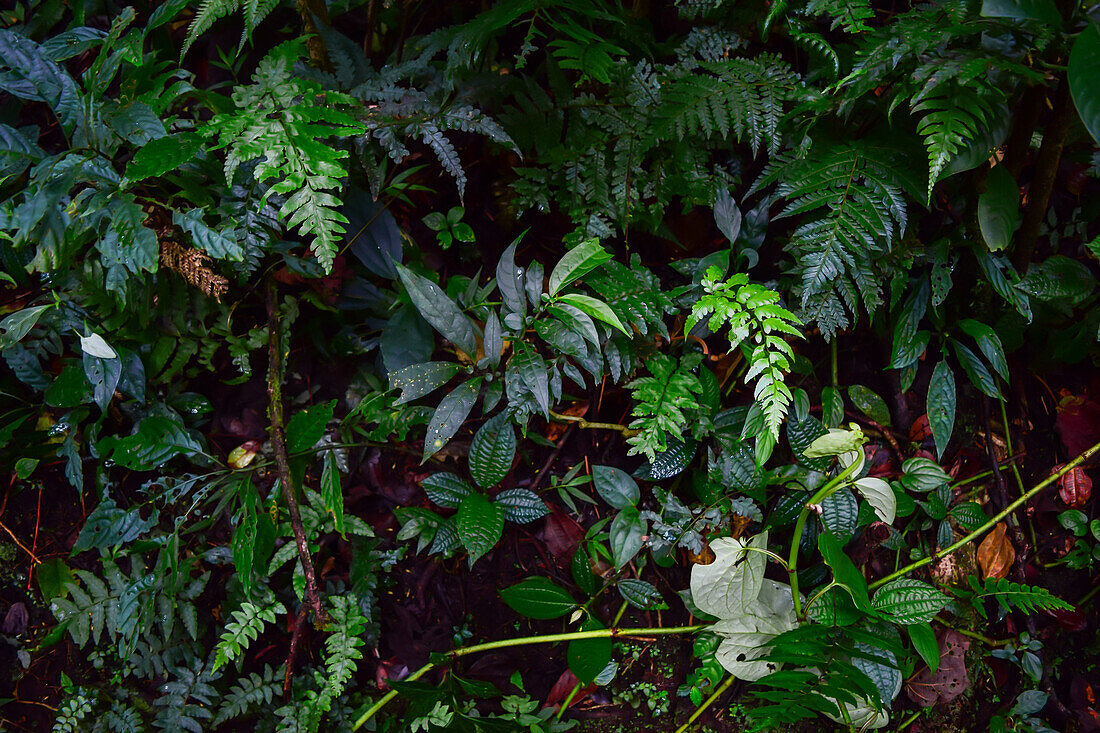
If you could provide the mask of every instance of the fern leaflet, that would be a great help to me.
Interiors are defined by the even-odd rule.
[[[266,623],[274,623],[278,614],[287,613],[285,608],[279,601],[268,607],[261,607],[249,602],[243,602],[240,609],[233,612],[232,617],[216,647],[216,656],[213,667],[215,671],[225,664],[238,658],[251,642],[259,636]]]
[[[795,326],[801,321],[779,304],[779,294],[763,286],[749,283],[747,275],[737,274],[722,282],[722,271],[717,267],[710,267],[701,283],[706,294],[695,303],[685,325],[685,333],[689,333],[695,325],[709,316],[708,327],[715,333],[727,325],[731,347],[742,346],[749,361],[749,369],[745,376],[746,383],[756,378],[754,397],[760,405],[769,432],[776,438],[791,400],[791,392],[784,382],[785,373],[789,372],[793,352],[783,335],[803,336]]]
[[[701,354],[691,353],[683,356],[679,362],[667,355],[656,354],[646,362],[646,366],[652,376],[637,378],[626,385],[633,390],[633,398],[638,401],[631,413],[636,419],[630,423],[630,428],[639,431],[626,439],[631,446],[627,454],[634,455],[642,453],[652,462],[657,454],[666,450],[668,434],[678,438],[688,427],[688,412],[700,409],[700,405],[695,398],[703,391],[699,379],[692,371],[702,360]]]
[[[1072,605],[1052,594],[1044,588],[1016,583],[1006,579],[985,578],[984,583],[975,576],[967,576],[970,592],[966,595],[971,595],[975,601],[990,597],[995,598],[1002,608],[1007,611],[1013,606],[1026,612],[1062,610],[1073,610]],[[982,603],[975,603],[975,606],[984,617],[986,613]]]

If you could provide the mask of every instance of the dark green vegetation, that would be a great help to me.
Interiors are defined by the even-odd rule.
[[[214,0],[126,6],[107,0],[26,0],[0,11],[0,448],[0,729],[77,731],[790,730],[1098,730],[1095,594],[1100,528],[1089,472],[1099,439],[1100,9],[1055,0],[603,3],[584,0],[441,2]]]

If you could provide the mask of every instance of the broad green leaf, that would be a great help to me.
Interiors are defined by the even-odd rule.
[[[1088,267],[1082,263],[1061,255],[1053,255],[1029,268],[1026,275],[1019,283],[1019,287],[1033,297],[1042,301],[1061,301],[1059,305],[1074,307],[1082,304],[1096,289],[1097,281]]]
[[[932,491],[949,482],[950,478],[937,463],[929,459],[921,457],[914,457],[904,461],[902,465],[903,476],[901,481],[907,488],[922,492]]]
[[[630,337],[631,332],[624,326],[618,317],[604,301],[581,294],[569,293],[558,296],[557,301],[569,304],[585,313],[591,317],[608,324]]]
[[[477,400],[482,378],[476,377],[460,384],[442,399],[430,419],[424,443],[422,463],[443,448],[457,432],[465,421]]]
[[[701,611],[721,619],[732,619],[742,616],[748,606],[756,601],[760,592],[767,557],[762,553],[749,550],[745,547],[767,549],[768,532],[764,532],[755,536],[749,541],[724,537],[711,541],[710,548],[715,556],[714,561],[706,565],[697,564],[692,566],[690,584],[692,601]]]
[[[67,584],[76,582],[75,576],[62,558],[49,558],[36,565],[34,575],[43,598],[47,603],[56,598],[65,598],[68,594]]]
[[[98,446],[101,455],[110,455],[111,459],[121,466],[135,470],[146,471],[158,467],[171,458],[180,455],[187,455],[201,451],[201,446],[184,426],[171,417],[154,415],[142,419],[133,434],[125,437],[111,436],[100,439]]]
[[[237,261],[243,260],[243,250],[238,240],[237,232],[231,225],[223,225],[218,228],[211,227],[203,220],[203,212],[198,209],[191,209],[185,213],[173,212],[173,222],[191,236],[192,242],[215,259],[223,259]]]
[[[620,568],[629,563],[643,547],[647,524],[645,519],[641,518],[639,511],[631,505],[620,511],[612,521],[609,539],[615,567]]]
[[[548,285],[548,291],[551,296],[555,296],[566,285],[583,276],[611,259],[611,254],[604,250],[597,239],[590,239],[583,242],[568,252],[553,269],[550,275]]]
[[[808,618],[817,623],[833,626],[847,626],[855,623],[864,617],[863,613],[856,608],[851,595],[845,589],[838,586],[833,586],[821,594],[808,609]]]
[[[428,394],[443,385],[461,371],[461,365],[451,362],[427,362],[418,364],[413,364],[389,374],[391,389],[400,389],[403,393],[394,401],[394,405],[400,405],[411,401]]]
[[[631,605],[643,609],[668,609],[660,593],[651,583],[638,579],[623,579],[617,585],[620,595]]]
[[[868,587],[865,579],[859,570],[843,551],[841,544],[830,532],[824,531],[818,535],[818,546],[826,563],[832,571],[835,582],[846,589],[851,595],[856,607],[864,611],[871,611]]]
[[[822,458],[830,456],[837,456],[860,449],[867,439],[858,425],[851,424],[850,429],[833,428],[826,434],[814,440],[802,453],[807,458]]]
[[[582,684],[588,684],[594,681],[611,660],[613,651],[613,640],[609,637],[596,637],[598,638],[574,640],[569,643],[567,650],[567,660],[569,668]],[[590,617],[581,626],[579,630],[584,631],[593,631],[605,628],[597,619]]]
[[[469,553],[469,565],[471,566],[495,545],[502,535],[504,524],[504,510],[479,493],[472,493],[463,499],[455,516],[460,541]]]
[[[850,491],[842,488],[827,496],[821,503],[821,521],[843,546],[852,539],[857,525],[858,517],[859,503]]]
[[[321,494],[325,510],[333,516],[335,532],[345,536],[344,521],[344,502],[339,471],[336,465],[335,454],[331,449],[324,452],[321,482]]]
[[[242,480],[237,490],[241,503],[241,519],[234,531],[231,540],[231,550],[235,569],[246,598],[251,597],[253,584],[253,571],[258,528],[257,506],[260,500],[257,492],[247,474]]]
[[[61,371],[49,384],[45,391],[44,398],[46,404],[53,407],[68,408],[76,407],[90,399],[89,384],[82,368],[67,364]]]
[[[975,340],[983,354],[997,373],[1007,382],[1009,381],[1009,370],[1000,339],[996,332],[990,327],[978,321],[971,319],[965,319],[958,322],[958,326],[969,336]]]
[[[496,282],[502,298],[504,309],[504,324],[510,329],[515,330],[521,327],[519,322],[526,315],[527,301],[526,296],[525,273],[524,269],[517,266],[514,260],[515,251],[521,235],[506,248],[498,263],[496,271]],[[516,318],[516,322],[511,321]]]
[[[1100,28],[1094,23],[1089,23],[1076,39],[1070,53],[1067,75],[1073,99],[1083,124],[1096,142],[1100,145],[1100,76],[1096,71],[1100,66]]]
[[[1062,18],[1053,0],[983,0],[981,11],[981,15],[985,17],[1004,18],[1015,20],[1036,20],[1060,28],[1062,24]]]
[[[592,476],[593,484],[600,496],[610,505],[616,509],[622,509],[636,506],[640,497],[639,487],[633,478],[628,474],[617,468],[601,465],[597,465],[592,468]]]
[[[579,543],[571,561],[571,574],[579,589],[588,596],[593,596],[600,589],[600,583],[592,570],[590,559],[584,548],[584,543]]]
[[[101,410],[105,411],[119,383],[122,372],[122,362],[117,358],[101,358],[84,351],[82,358],[82,363],[85,376],[93,390],[93,399]]]
[[[996,252],[1007,248],[1019,224],[1019,190],[1015,180],[1004,165],[997,165],[988,172],[986,183],[986,190],[980,194],[978,201],[978,221],[982,235],[989,250]]]
[[[468,483],[453,473],[445,472],[437,472],[421,481],[421,485],[432,502],[441,507],[451,509],[456,509],[465,497],[474,492]]]
[[[887,404],[877,393],[862,385],[851,385],[848,389],[848,397],[859,410],[879,424],[888,427],[892,424],[889,410]]]
[[[935,615],[944,608],[949,601],[948,597],[929,584],[911,578],[900,578],[884,585],[876,591],[872,604],[874,609],[891,616],[896,623],[910,625],[930,622]]]
[[[986,522],[989,518],[979,503],[972,501],[968,501],[957,504],[950,509],[950,514],[960,526],[967,530],[973,530],[979,527]]]
[[[713,210],[714,219],[717,226],[730,244],[734,244],[738,239],[742,223],[742,215],[735,201],[727,189],[723,187],[719,187],[717,192]]]
[[[838,388],[830,387],[826,387],[822,389],[822,421],[826,427],[838,427],[843,422],[844,416],[844,412],[843,399]]]
[[[696,454],[698,443],[691,439],[684,440],[674,437],[668,437],[666,450],[656,454],[651,462],[646,462],[636,470],[635,476],[647,481],[663,481],[679,474],[690,465]]]
[[[485,365],[492,369],[496,368],[499,364],[503,354],[504,344],[502,326],[495,311],[490,313],[485,323],[483,345]]]
[[[6,349],[21,340],[35,325],[43,313],[53,305],[51,304],[21,309],[7,316],[0,322],[0,350]]]
[[[126,185],[153,177],[158,177],[173,171],[194,158],[202,146],[202,138],[198,133],[185,132],[154,138],[139,148],[126,167]]]
[[[332,417],[337,400],[333,399],[327,402],[315,405],[295,413],[288,422],[286,426],[286,443],[287,451],[291,454],[300,453],[312,449],[324,435],[326,427]]]
[[[909,625],[906,628],[913,647],[924,661],[931,673],[935,673],[939,666],[940,660],[940,654],[939,645],[934,632],[930,624],[925,622]]]
[[[399,264],[395,264],[398,274],[412,301],[423,318],[445,338],[449,340],[471,359],[477,355],[478,334],[475,325],[458,306],[438,285]]]
[[[889,483],[879,478],[871,477],[865,477],[855,481],[854,485],[856,489],[871,506],[880,520],[888,524],[892,524],[896,516],[897,504],[896,497]]]
[[[570,613],[577,605],[570,594],[547,578],[541,577],[529,577],[514,585],[500,591],[501,597],[509,607],[524,616],[540,620],[548,620],[562,617]]]
[[[138,539],[157,524],[159,517],[159,512],[155,510],[148,512],[148,517],[143,517],[140,506],[128,510],[119,508],[111,498],[103,498],[88,517],[71,550],[76,553],[91,549],[110,549]]]
[[[855,643],[855,649],[869,656],[853,656],[852,664],[869,678],[875,686],[880,700],[887,706],[901,691],[903,679],[894,654],[868,643],[860,641]]]
[[[480,487],[488,488],[500,482],[511,469],[516,450],[517,441],[514,429],[506,413],[501,413],[486,421],[476,433],[471,444],[469,452],[469,463],[471,474]]]
[[[494,501],[503,508],[506,520],[518,523],[529,523],[549,514],[549,510],[536,493],[524,488],[514,488],[502,491],[494,497]]]
[[[929,423],[935,442],[938,457],[942,457],[953,430],[956,408],[956,390],[954,374],[946,361],[940,361],[934,369],[929,383],[927,399],[927,412]]]

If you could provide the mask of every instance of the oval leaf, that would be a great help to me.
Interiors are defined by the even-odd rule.
[[[469,461],[471,474],[480,487],[488,488],[500,482],[511,468],[517,445],[516,435],[507,414],[501,413],[486,421],[476,433],[470,446]]]
[[[927,413],[937,452],[937,456],[942,457],[952,433],[956,409],[956,390],[954,374],[946,361],[940,361],[935,367],[929,383],[927,401]]]
[[[622,509],[635,506],[640,498],[640,493],[638,485],[630,475],[619,469],[610,466],[598,465],[593,467],[592,472],[593,483],[600,496],[610,505],[616,509]]]
[[[443,448],[450,439],[455,435],[467,418],[477,398],[482,378],[478,377],[461,384],[443,398],[431,417],[424,443],[422,462]]]
[[[469,565],[471,566],[495,545],[502,535],[504,523],[504,509],[491,502],[483,494],[473,493],[466,497],[462,502],[455,517],[460,541],[469,553]]]
[[[504,511],[506,520],[518,523],[530,523],[550,513],[544,502],[533,492],[528,489],[520,488],[514,488],[503,491],[496,495],[495,501]]]
[[[524,616],[540,620],[548,620],[558,618],[570,613],[577,605],[569,593],[545,577],[531,577],[500,591],[501,597],[509,607]]]
[[[871,604],[874,609],[891,616],[896,623],[910,625],[930,622],[934,616],[947,605],[948,597],[929,584],[914,579],[900,578],[884,585],[876,593]]]
[[[618,583],[619,593],[627,603],[638,608],[655,610],[668,608],[660,593],[651,583],[638,579],[624,579]]]
[[[1015,180],[1004,165],[997,165],[987,173],[986,189],[978,198],[978,220],[981,232],[989,250],[995,252],[1003,250],[1007,248],[1019,223],[1019,190]]]

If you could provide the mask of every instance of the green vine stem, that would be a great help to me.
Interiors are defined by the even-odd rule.
[[[675,731],[675,733],[685,733],[702,714],[729,688],[736,679],[733,675],[729,675],[724,681],[692,714],[686,722]]]
[[[595,422],[589,421],[582,417],[566,415],[550,410],[549,415],[552,420],[560,422],[574,423],[579,427],[583,429],[602,429],[613,430],[621,433],[625,437],[631,437],[640,433],[640,430],[633,429],[625,425],[615,423]]]
[[[710,624],[697,624],[692,626],[641,628],[615,628],[524,637],[492,641],[452,650],[441,655],[446,659],[454,659],[472,654],[504,648],[529,645],[588,639],[688,634],[708,628]],[[357,730],[376,714],[391,700],[398,694],[396,690],[391,690],[364,712],[353,725],[352,730]],[[409,682],[418,680],[437,666],[438,662],[430,662],[411,674],[402,681]]]
[[[873,590],[893,580],[932,563],[937,559],[951,554],[981,536],[1014,511],[1025,504],[1043,489],[1049,486],[1081,464],[1100,452],[1100,443],[1097,443],[1083,452],[1056,472],[1047,477],[978,528],[938,553],[933,553],[869,584],[869,589]]]
[[[841,487],[863,462],[855,460],[839,474],[827,483],[812,496],[800,513],[796,522],[787,566],[796,616],[802,619],[802,610],[799,598],[799,585],[797,575],[798,552],[801,542],[801,538],[812,507],[822,501]]]

